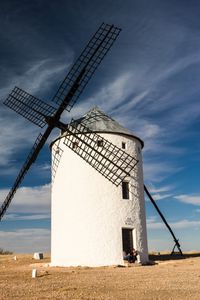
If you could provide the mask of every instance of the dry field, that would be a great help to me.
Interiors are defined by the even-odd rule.
[[[17,260],[13,260],[13,255],[0,255],[0,299],[7,300],[13,299],[28,300],[58,299],[81,300],[105,300],[146,299],[160,300],[169,299],[193,299],[191,300],[200,299],[200,254],[188,254],[185,259],[170,259],[169,255],[150,257],[157,262],[155,265],[147,266],[140,266],[136,264],[129,267],[112,267],[90,268],[86,267],[68,268],[54,268],[48,267],[49,257],[47,257],[43,260],[38,262],[32,259],[31,255],[17,255]],[[37,267],[38,273],[38,278],[32,278],[32,269]]]

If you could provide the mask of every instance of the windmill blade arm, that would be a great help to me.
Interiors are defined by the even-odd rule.
[[[175,236],[170,226],[166,220],[164,216],[157,205],[150,193],[145,185],[144,186],[144,190],[147,195],[151,201],[161,218],[164,223],[168,229],[174,240],[175,244],[177,247],[181,255],[183,255],[181,250],[180,245],[178,240]]]
[[[101,62],[109,50],[120,33],[121,29],[109,24],[102,23],[102,24],[97,31],[93,36],[67,75],[52,100],[60,105],[60,114],[65,109],[69,112],[83,91],[90,79]]]
[[[117,186],[122,182],[125,177],[130,176],[131,171],[132,171],[138,162],[138,160],[107,140],[98,134],[90,131],[87,127],[82,124],[77,124],[72,121],[68,126],[66,135],[63,143],[71,149],[81,157],[89,164],[93,167],[106,178]]]
[[[54,107],[31,95],[28,93],[17,87],[15,87],[9,95],[7,99],[5,100],[4,104],[27,119],[36,125],[42,128],[43,127],[47,124],[45,117],[48,116],[52,116],[55,114],[56,110]]]
[[[11,189],[0,208],[0,222],[6,212],[16,192],[24,178],[27,172],[31,166],[35,161],[41,149],[45,143],[52,129],[49,126],[43,135],[41,134],[38,136],[29,154],[14,183]]]

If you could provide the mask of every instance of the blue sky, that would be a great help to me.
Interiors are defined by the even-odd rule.
[[[63,78],[87,41],[103,21],[121,27],[122,31],[119,38],[99,68],[79,101],[70,114],[63,114],[63,121],[67,121],[72,117],[78,117],[96,105],[144,140],[145,145],[143,153],[145,182],[180,241],[183,250],[200,250],[199,234],[200,226],[200,188],[199,181],[200,147],[199,137],[200,127],[200,89],[199,85],[200,73],[200,21],[199,17],[200,5],[199,1],[163,0],[85,1],[55,1],[39,0],[27,1],[26,0],[0,1],[0,17],[1,21],[0,34],[0,116],[1,136],[0,159],[0,198],[2,202],[13,183],[40,129],[7,108],[3,105],[3,101],[15,85],[40,98],[47,101],[53,96]],[[50,153],[48,143],[23,183],[0,226],[0,247],[20,252],[50,251]],[[146,203],[149,250],[171,250],[174,242],[148,199]],[[49,143],[59,133],[56,129],[49,139]]]

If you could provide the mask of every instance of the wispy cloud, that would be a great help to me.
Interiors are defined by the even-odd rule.
[[[32,62],[31,65],[27,65],[25,70],[24,70],[23,74],[17,75],[19,74],[13,74],[10,79],[4,87],[0,89],[0,96],[3,100],[6,96],[14,87],[14,86],[18,86],[24,89],[28,92],[36,96],[36,94],[43,94],[49,90],[58,80],[58,83],[62,81],[64,75],[66,75],[68,69],[72,61],[72,52],[66,53],[65,59],[63,56],[59,58],[57,57],[43,59],[36,61]]]
[[[34,65],[29,67],[22,75],[16,75],[11,77],[7,85],[0,89],[0,97],[5,100],[8,93],[13,89],[15,85],[21,87],[34,95],[38,94],[42,94],[50,88],[54,84],[56,80],[60,81],[63,77],[64,69],[66,72],[67,64],[63,64],[63,60],[46,59],[45,60],[37,61]],[[0,165],[7,165],[9,161],[13,159],[15,153],[19,150],[34,142],[34,138],[33,137],[37,135],[40,129],[34,125],[27,120],[13,112],[8,108],[2,106],[0,114],[0,125],[2,129],[1,134],[0,161]],[[68,65],[71,61],[71,57],[69,58]]]
[[[7,249],[11,251],[18,252],[26,253],[43,252],[49,252],[50,250],[50,230],[42,228],[28,228],[26,229],[21,229],[9,231],[0,231],[1,246],[3,249]]]
[[[97,105],[101,107],[104,111],[108,113],[128,97],[132,92],[131,77],[131,73],[124,73],[112,80],[106,85],[97,89],[95,89],[91,97],[87,98],[86,101],[84,101],[76,106],[70,114],[70,117],[76,118],[79,117],[86,112],[93,106]]]
[[[6,112],[2,111],[1,110],[0,119],[0,125],[2,129],[1,134],[0,160],[0,165],[7,165],[10,160],[11,159],[15,159],[15,154],[21,149],[27,146],[27,144],[31,143],[32,142],[33,144],[33,137],[37,135],[36,130],[34,126],[24,126],[24,124],[22,120],[16,118],[12,118],[11,116],[4,117],[3,114]]]
[[[156,200],[161,200],[172,197],[173,194],[165,194],[155,193],[157,194],[153,194],[153,199]]]
[[[171,198],[173,195],[172,190],[175,188],[172,186],[166,186],[154,187],[156,186],[152,185],[152,181],[151,179],[150,184],[148,184],[148,189],[150,193],[155,201],[157,200],[161,200],[169,198]],[[147,187],[147,184],[146,185]]]
[[[184,195],[178,195],[173,197],[181,202],[185,203],[199,206],[200,204],[200,196],[198,195],[192,196],[194,195],[188,195],[182,194]]]
[[[171,191],[173,188],[174,190],[174,186],[170,185],[164,186],[156,187],[152,185],[149,187],[150,192],[153,193],[159,193]]]
[[[4,219],[7,221],[20,221],[24,220],[28,221],[39,220],[50,219],[50,214],[31,214],[29,215],[25,214],[27,215],[17,214],[8,214],[6,215],[5,215]]]
[[[143,70],[138,72],[139,66],[128,72],[120,75],[106,85],[95,92],[86,102],[75,109],[74,113],[74,117],[86,111],[93,105],[98,104],[105,111],[109,113],[120,122],[138,135],[145,141],[145,146],[144,151],[150,153],[159,153],[163,152],[174,155],[184,153],[184,148],[172,144],[173,136],[177,136],[178,132],[182,132],[187,125],[192,122],[194,114],[198,114],[197,103],[192,105],[188,101],[189,96],[186,91],[179,87],[178,91],[176,85],[171,85],[167,80],[169,79],[173,81],[173,77],[178,73],[184,71],[186,67],[193,66],[194,63],[199,61],[198,55],[194,54],[187,57],[185,62],[183,57],[171,61],[164,67],[160,68],[158,67],[150,71],[151,66],[140,66]],[[188,93],[194,94],[198,90],[193,86],[193,91],[189,90]],[[176,109],[179,102],[181,103],[178,107],[178,112],[173,113],[172,109]],[[183,122],[185,113],[187,113],[187,122]],[[169,90],[165,91],[166,86],[171,86]],[[172,130],[176,124],[176,131]],[[152,114],[155,115],[152,119]],[[142,78],[140,78],[140,73]],[[169,121],[170,114],[170,123]]]
[[[46,171],[47,170],[48,172],[51,168],[51,165],[46,163],[47,164],[44,164],[37,167],[40,167],[41,170],[45,170]]]
[[[31,187],[23,187],[19,188],[9,208],[8,212],[20,214],[23,213],[34,214],[32,213],[41,214],[49,214],[50,212],[50,185],[43,185],[45,186]],[[4,190],[0,190],[0,199],[5,199],[5,198],[9,191],[8,189],[2,189]]]
[[[39,92],[43,92],[48,89],[46,88],[53,84],[58,76],[59,75],[63,73],[63,71],[67,69],[67,66],[61,63],[59,64],[55,64],[55,62],[49,59],[46,59],[35,64],[24,74],[22,78],[16,78],[16,85],[21,85],[19,84],[23,82],[23,86],[24,88],[29,90],[31,94],[35,94]]]
[[[170,222],[170,226],[174,229],[187,229],[192,228],[197,229],[195,228],[200,228],[200,221],[194,221],[185,219],[175,222]],[[166,228],[166,227],[163,222],[156,222],[156,221],[151,219],[147,219],[147,225],[148,229],[162,229]]]
[[[160,182],[169,175],[169,174],[178,172],[183,169],[181,168],[183,167],[177,167],[171,163],[167,162],[156,161],[150,162],[147,160],[148,161],[144,161],[144,175],[145,181],[152,182]]]

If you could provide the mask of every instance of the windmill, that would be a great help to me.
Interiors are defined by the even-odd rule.
[[[77,154],[84,159],[93,167],[116,186],[119,186],[122,181],[128,176],[138,163],[137,159],[108,141],[104,139],[103,141],[104,147],[100,150],[94,147],[97,141],[103,139],[96,133],[92,133],[85,125],[77,125],[74,120],[69,124],[65,124],[60,121],[61,114],[66,110],[69,112],[72,108],[84,90],[92,76],[120,33],[121,29],[109,24],[102,23],[102,24],[90,40],[61,84],[58,90],[52,100],[52,105],[48,104],[17,87],[15,87],[6,100],[4,104],[24,117],[36,125],[42,128],[47,126],[44,132],[39,134],[27,158],[14,183],[10,191],[4,201],[0,209],[0,220],[2,219],[8,208],[16,192],[23,180],[30,167],[35,161],[53,129],[56,127],[67,133],[66,137],[65,144],[75,151],[77,150]],[[145,186],[145,191],[149,197],[174,239],[175,243],[181,253],[180,246],[170,227]],[[59,147],[54,154],[56,163],[53,171],[55,175],[62,153]],[[76,147],[77,139],[79,142],[79,147]],[[90,133],[90,140],[88,140],[88,133]],[[95,151],[95,156],[91,156]],[[76,140],[74,143],[71,138]]]
[[[122,263],[120,249],[118,252],[120,236],[122,237],[124,251],[134,245],[140,252],[140,261],[146,264],[146,242],[145,231],[146,225],[144,221],[143,198],[140,186],[145,191],[175,240],[175,236],[169,225],[145,186],[143,185],[141,149],[144,143],[134,134],[130,132],[104,113],[95,107],[78,120],[74,120],[69,124],[71,133],[64,131],[51,144],[53,157],[52,170],[53,179],[52,194],[52,243],[51,252],[53,265],[68,266],[72,264],[98,266],[96,265],[118,264]],[[88,243],[92,243],[92,248],[99,259],[92,260],[95,255],[91,254],[90,260],[74,250],[77,240],[83,249],[86,242],[84,253],[93,252],[88,249]],[[91,238],[85,235],[84,228],[79,229],[79,224],[87,227],[86,232],[90,232]],[[121,190],[126,189],[128,185],[127,195],[121,197]],[[108,233],[107,228],[111,223],[114,229]],[[127,174],[123,174],[119,167],[122,163],[122,170],[126,169]],[[94,237],[94,231],[98,232],[98,236]],[[87,213],[87,205],[89,209],[89,217]],[[77,235],[81,229],[81,237]],[[129,199],[132,201],[125,201],[121,199]],[[112,258],[116,254],[116,261]],[[109,180],[112,185],[106,184]],[[88,163],[88,169],[84,162]],[[98,186],[102,187],[100,192]],[[128,246],[124,241],[125,237]],[[104,177],[108,180],[100,179]],[[112,239],[112,248],[110,245]],[[98,253],[99,247],[101,251]]]

